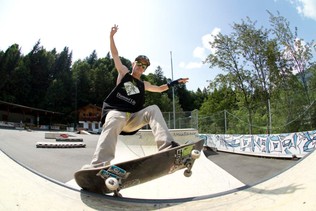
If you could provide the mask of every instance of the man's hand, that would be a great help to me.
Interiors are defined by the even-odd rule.
[[[182,78],[178,79],[179,84],[180,83],[184,83],[184,84],[188,82],[189,78]]]
[[[181,83],[186,84],[184,83],[188,82],[189,78],[179,78],[179,79],[172,81],[168,83],[167,84],[168,88],[172,87]]]
[[[113,37],[116,33],[118,30],[118,25],[115,24],[111,29],[110,36]]]

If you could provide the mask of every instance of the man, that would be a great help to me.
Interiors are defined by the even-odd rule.
[[[138,56],[132,64],[132,71],[131,74],[127,67],[122,64],[114,40],[114,36],[118,30],[118,26],[114,25],[111,29],[110,36],[110,49],[118,74],[116,86],[104,101],[102,111],[102,117],[101,121],[103,125],[102,129],[91,164],[87,167],[98,167],[110,165],[110,161],[114,159],[118,135],[122,134],[124,135],[136,133],[139,129],[148,124],[150,125],[159,151],[173,147],[178,146],[171,135],[167,127],[166,123],[158,106],[154,105],[143,108],[144,101],[145,90],[153,92],[162,92],[167,90],[172,86],[182,83],[186,83],[188,78],[179,79],[164,85],[157,86],[145,81],[141,81],[140,77],[150,64],[149,59],[143,55]]]

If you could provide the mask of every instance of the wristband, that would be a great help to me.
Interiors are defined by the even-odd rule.
[[[172,87],[179,84],[179,80],[183,79],[181,78],[178,79],[167,83],[168,88]]]

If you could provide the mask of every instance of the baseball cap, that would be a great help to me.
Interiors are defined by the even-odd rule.
[[[144,55],[140,55],[136,57],[135,61],[138,61],[143,63],[147,65],[148,66],[150,66],[150,61],[148,57]]]

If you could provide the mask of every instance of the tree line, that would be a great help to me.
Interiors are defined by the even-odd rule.
[[[60,123],[67,124],[72,123],[76,120],[73,112],[79,108],[88,104],[93,104],[102,107],[103,101],[115,86],[116,82],[117,74],[113,61],[109,53],[103,58],[98,58],[95,50],[85,59],[72,62],[72,54],[66,46],[60,54],[54,49],[50,51],[46,50],[38,41],[30,52],[24,56],[21,52],[20,48],[18,44],[12,44],[5,52],[0,50],[0,76],[2,80],[0,87],[0,99],[4,101],[47,110],[60,112],[65,114],[65,118]],[[203,99],[195,93],[187,90],[185,85],[181,85],[175,88],[176,104],[176,112],[189,111],[199,108],[203,101]],[[146,98],[145,105],[157,104],[163,112],[171,112],[173,108],[172,103],[172,94],[170,90],[164,93],[146,93]],[[153,73],[142,76],[142,79],[149,81],[154,84],[161,85],[167,83],[170,79],[165,78],[162,69],[159,65]],[[122,63],[132,70],[132,62],[122,57]]]
[[[225,35],[220,33],[214,37],[214,41],[209,44],[215,49],[215,53],[209,55],[205,61],[212,67],[218,67],[227,74],[220,74],[210,83],[208,99],[204,102],[200,110],[202,115],[224,111],[232,118],[215,118],[209,122],[207,127],[211,129],[211,133],[216,133],[216,127],[209,127],[209,124],[225,126],[228,133],[273,133],[307,130],[316,129],[316,106],[314,106],[316,82],[315,74],[316,68],[313,58],[315,51],[315,45],[314,41],[307,42],[298,36],[298,28],[291,29],[289,21],[279,14],[275,15],[268,11],[270,28],[258,27],[256,21],[252,21],[249,17],[239,23],[232,23],[232,33]]]
[[[226,74],[219,74],[210,82],[209,86],[202,90],[192,91],[187,90],[185,85],[181,85],[175,88],[176,112],[199,110],[198,130],[202,133],[271,133],[286,132],[315,129],[316,123],[316,106],[314,106],[316,81],[315,75],[316,67],[313,59],[315,47],[314,41],[307,42],[298,36],[298,27],[293,30],[285,17],[269,13],[270,28],[258,27],[256,21],[252,21],[249,17],[239,23],[232,23],[232,32],[226,35],[219,33],[209,45],[216,50],[206,58],[205,63],[209,64],[211,72],[213,67],[219,68]],[[14,44],[4,51],[0,50],[0,100],[48,110],[61,112],[65,114],[60,123],[67,124],[73,123],[75,119],[73,112],[79,108],[91,103],[101,107],[104,99],[115,86],[117,72],[109,53],[103,58],[98,58],[95,50],[83,60],[72,61],[72,54],[67,46],[59,53],[55,49],[48,51],[41,45],[40,39],[29,53],[23,55],[18,44]],[[173,108],[172,103],[172,92],[169,90],[163,93],[153,93],[147,92],[145,105],[157,104],[163,112],[171,112]],[[161,85],[170,80],[164,76],[162,68],[157,66],[154,73],[141,76],[154,84]],[[132,64],[128,59],[121,57],[123,64],[130,69]]]

